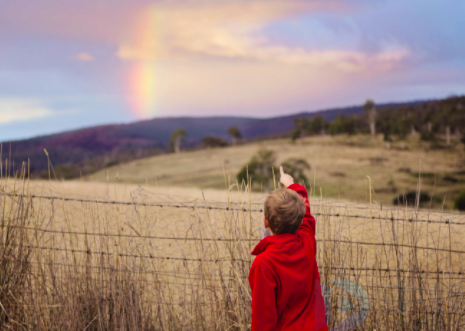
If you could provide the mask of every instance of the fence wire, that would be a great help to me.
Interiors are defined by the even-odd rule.
[[[67,196],[16,193],[11,191],[1,193],[2,221],[0,228],[3,240],[0,248],[10,253],[2,260],[27,266],[31,287],[39,290],[29,292],[31,301],[46,301],[40,294],[46,292],[53,307],[73,307],[76,303],[64,298],[64,294],[79,296],[88,291],[112,308],[116,299],[137,292],[138,303],[153,306],[161,305],[159,323],[171,323],[172,314],[188,320],[181,328],[194,329],[199,320],[223,319],[225,312],[238,311],[225,319],[247,328],[250,318],[250,292],[248,274],[254,258],[249,254],[260,240],[263,211],[255,201],[216,202],[208,201],[176,201],[177,197],[165,196],[161,199],[144,191],[137,192],[130,201],[79,198]],[[350,280],[361,286],[370,302],[368,325],[374,326],[381,322],[394,327],[401,316],[411,327],[421,314],[429,316],[422,321],[427,327],[452,322],[460,329],[463,316],[465,290],[464,255],[465,215],[454,213],[441,213],[402,208],[373,208],[320,201],[312,206],[312,213],[317,219],[317,258],[322,283],[337,279]],[[332,294],[328,297],[332,307],[338,307],[337,297]],[[7,238],[15,238],[11,244]]]

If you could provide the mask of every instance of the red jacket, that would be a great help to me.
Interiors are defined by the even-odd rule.
[[[324,301],[321,291],[320,279],[316,259],[315,220],[311,213],[306,189],[298,184],[292,184],[287,188],[295,191],[304,198],[307,207],[305,215],[301,226],[296,234],[285,234],[269,236],[260,241],[251,254],[257,256],[252,265],[249,276],[249,283],[252,290],[252,331],[304,330],[315,331],[328,330],[325,318],[325,310]]]

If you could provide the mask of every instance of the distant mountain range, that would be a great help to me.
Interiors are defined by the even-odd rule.
[[[310,118],[316,115],[321,115],[330,121],[340,114],[345,116],[363,113],[363,106],[348,107],[312,112],[303,112],[285,116],[261,119],[249,117],[180,117],[158,118],[127,124],[97,126],[24,140],[8,142],[3,142],[3,160],[11,154],[11,160],[15,170],[19,170],[22,163],[30,159],[32,172],[35,178],[47,176],[48,162],[44,149],[48,151],[52,163],[58,175],[65,178],[70,178],[95,171],[107,166],[137,158],[160,154],[168,151],[168,147],[171,134],[178,129],[185,129],[187,134],[182,144],[183,148],[193,148],[201,145],[202,138],[209,135],[229,140],[227,131],[230,126],[237,126],[245,139],[250,139],[279,136],[289,133],[294,127],[294,118]],[[418,104],[424,101],[417,101],[409,103],[390,103],[377,105],[378,109],[408,104]]]

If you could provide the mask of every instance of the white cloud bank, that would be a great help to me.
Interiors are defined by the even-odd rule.
[[[24,99],[0,98],[0,124],[3,124],[20,121],[27,121],[33,119],[41,118],[53,115],[53,111],[46,107],[42,105],[40,101],[36,100]]]
[[[320,50],[295,47],[271,42],[263,29],[269,24],[285,19],[293,18],[319,11],[342,12],[349,10],[346,3],[338,0],[328,1],[313,1],[291,0],[285,1],[271,0],[235,1],[207,1],[193,3],[157,3],[147,7],[136,17],[133,29],[120,45],[117,55],[122,59],[145,60],[163,60],[205,58],[217,58],[255,61],[262,62],[317,66],[335,66],[345,72],[359,71],[371,67],[383,66],[390,67],[408,58],[412,54],[408,48],[395,42],[374,53],[368,53],[361,51],[333,49]]]

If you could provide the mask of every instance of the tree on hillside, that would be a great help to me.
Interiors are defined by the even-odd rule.
[[[378,114],[378,130],[383,134],[384,140],[386,143],[386,148],[389,149],[390,147],[390,143],[392,140],[391,136],[394,134],[396,124],[395,123],[395,117],[392,111],[386,110],[384,110]]]
[[[228,131],[227,131],[230,136],[232,140],[232,144],[235,145],[236,145],[238,141],[239,141],[243,138],[242,134],[237,126],[232,126],[228,128]]]
[[[205,147],[210,148],[220,147],[224,147],[228,145],[228,143],[224,140],[220,138],[207,135],[208,136],[204,137],[202,141],[205,146]]]
[[[412,117],[407,114],[407,115],[402,116],[398,116],[397,119],[395,127],[395,133],[398,135],[399,139],[403,140],[407,138],[407,137],[411,132],[412,131],[412,127],[414,127],[414,120]]]
[[[265,192],[269,192],[272,183],[273,177],[272,178],[273,170],[271,169],[275,168],[276,157],[274,152],[264,148],[262,148],[256,153],[248,163],[249,164],[244,165],[237,175],[237,179],[239,183],[245,182],[247,183],[248,179],[251,179],[253,184],[261,184]]]
[[[342,115],[338,115],[329,125],[328,131],[332,136],[345,133],[344,132],[344,125],[345,117]]]
[[[392,136],[396,135],[400,140],[404,140],[411,132],[412,125],[415,123],[409,113],[405,112],[399,111],[395,108],[388,108],[378,112],[377,117],[377,131],[381,132],[384,136],[384,140],[387,142],[391,141]]]
[[[294,142],[298,139],[299,139],[301,135],[301,131],[297,129],[295,129],[291,131],[291,138],[292,142]]]
[[[180,147],[182,140],[186,135],[186,131],[183,129],[178,129],[172,133],[170,140],[170,146],[172,150],[174,150],[175,153],[179,153],[180,151]]]
[[[370,128],[370,132],[372,136],[376,136],[376,116],[377,114],[375,104],[372,100],[368,99],[365,104],[364,107],[365,115]]]
[[[327,121],[322,115],[316,115],[311,118],[294,118],[294,122],[296,129],[292,133],[292,140],[294,141],[300,137],[304,137],[308,135],[325,135],[329,125]]]
[[[434,130],[444,132],[446,136],[446,144],[449,146],[451,143],[451,137],[452,131],[459,132],[464,129],[465,123],[465,113],[462,104],[453,98],[450,98],[443,101],[439,109],[435,112],[432,120],[434,124]]]
[[[446,144],[448,147],[451,143],[451,127],[456,123],[454,123],[456,115],[455,110],[455,105],[453,104],[445,104],[441,112],[443,115],[443,119],[441,124],[444,126],[446,137]]]
[[[308,126],[310,134],[318,134],[325,135],[328,127],[328,123],[326,119],[322,116],[320,115],[316,115],[309,120],[309,122]]]
[[[464,131],[465,127],[465,106],[459,101],[456,106],[456,111],[458,119],[457,121],[458,125],[455,126],[455,133],[454,133],[457,137],[458,139],[462,139],[462,132]]]
[[[296,182],[303,184],[308,184],[309,182],[305,172],[311,169],[310,165],[308,164],[306,160],[302,159],[295,158],[291,158],[282,163],[283,169],[284,167],[285,172],[292,176]]]
[[[328,130],[331,135],[344,134],[352,135],[357,133],[361,131],[363,125],[364,125],[363,121],[360,116],[353,115],[347,116],[339,115],[328,125]]]
[[[445,133],[446,137],[446,145],[450,145],[450,139],[451,127],[454,123],[454,117],[453,106],[449,103],[444,103],[439,106],[435,107],[435,111],[428,117],[427,128],[427,134],[423,133],[423,136],[427,138],[436,134],[437,133]]]
[[[296,139],[292,139],[295,140],[299,138],[302,137],[305,137],[308,132],[310,131],[309,126],[309,122],[307,118],[294,118],[294,122],[295,128],[296,126],[295,132],[293,135]]]
[[[343,126],[344,132],[348,134],[349,135],[353,135],[359,133],[363,131],[364,123],[363,119],[359,116],[355,115],[350,115],[344,118],[346,119],[343,122]]]

